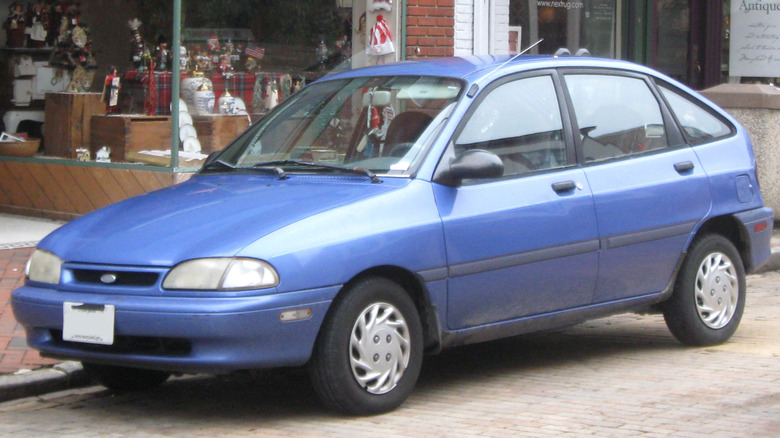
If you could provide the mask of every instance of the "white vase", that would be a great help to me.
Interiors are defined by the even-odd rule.
[[[204,73],[195,71],[192,75],[183,79],[180,86],[180,93],[182,98],[190,108],[195,108],[195,93],[205,84],[209,90],[213,90],[213,85],[211,81],[202,74]]]
[[[215,96],[214,91],[202,88],[194,92],[194,106],[197,114],[202,115],[212,114],[215,102]]]

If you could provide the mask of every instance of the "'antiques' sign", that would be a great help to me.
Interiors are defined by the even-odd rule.
[[[780,77],[780,0],[732,0],[731,5],[730,50],[730,59],[729,72],[731,76],[770,77]]]

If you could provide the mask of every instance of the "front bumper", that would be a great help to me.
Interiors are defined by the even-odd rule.
[[[14,290],[11,302],[16,319],[25,327],[29,345],[49,357],[178,372],[201,372],[216,373],[242,369],[252,369],[302,365],[308,361],[318,332],[329,306],[339,289],[337,286],[289,293],[244,297],[170,297],[117,295],[60,291],[27,285]],[[115,306],[115,344],[108,346],[62,341],[63,302],[74,302]],[[282,311],[309,307],[313,315],[305,320],[282,322],[279,315]]]

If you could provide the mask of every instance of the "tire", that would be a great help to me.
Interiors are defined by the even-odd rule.
[[[663,304],[663,313],[666,324],[673,335],[684,344],[694,346],[706,346],[719,344],[728,340],[736,330],[743,314],[746,296],[746,283],[744,266],[739,253],[731,242],[723,236],[715,234],[709,234],[696,239],[689,250],[675,284],[675,289],[671,298]]]
[[[121,393],[146,390],[155,388],[163,384],[170,376],[169,372],[97,364],[85,362],[82,365],[87,374],[109,389],[114,392]]]
[[[310,366],[312,384],[323,403],[330,408],[348,415],[370,415],[391,411],[400,405],[409,395],[415,386],[421,367],[423,352],[422,328],[416,307],[406,291],[396,283],[384,278],[368,278],[358,282],[342,293],[333,304],[320,332]]]

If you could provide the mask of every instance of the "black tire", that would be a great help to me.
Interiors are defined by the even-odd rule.
[[[403,403],[415,386],[421,367],[423,352],[422,328],[416,307],[406,291],[396,283],[384,278],[368,278],[358,282],[346,290],[334,301],[319,334],[310,366],[310,374],[313,385],[322,402],[330,408],[349,415],[371,415],[391,411]],[[392,377],[372,379],[366,370],[383,371],[384,367]],[[379,323],[371,327],[372,316]],[[382,323],[385,316],[388,323]],[[370,326],[362,327],[368,321]]]
[[[105,365],[83,362],[82,365],[87,374],[109,389],[117,393],[121,393],[146,390],[155,388],[163,384],[170,376],[169,372],[142,369],[116,366]]]
[[[671,298],[663,304],[664,319],[671,333],[683,344],[694,346],[706,346],[719,344],[728,340],[736,330],[743,314],[746,296],[746,283],[744,266],[740,254],[729,240],[719,234],[708,234],[696,239],[689,250],[675,284],[675,289]]]

